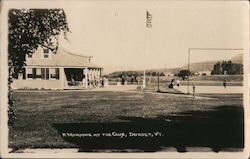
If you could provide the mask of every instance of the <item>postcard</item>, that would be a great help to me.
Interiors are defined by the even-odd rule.
[[[143,1],[125,1],[99,0],[93,1],[75,0],[71,1],[3,0],[1,4],[1,138],[1,158],[8,158],[191,158],[249,158],[249,3],[245,1],[155,1],[151,0]]]

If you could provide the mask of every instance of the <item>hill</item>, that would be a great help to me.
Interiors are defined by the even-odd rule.
[[[192,63],[190,65],[190,69],[192,72],[201,71],[212,71],[214,66],[218,61],[204,61],[206,62]],[[183,69],[187,69],[188,67],[188,65],[185,65],[180,68],[181,70]]]
[[[243,64],[243,54],[241,54],[243,53],[239,54],[233,57],[231,60],[233,63],[238,63]]]
[[[214,66],[218,61],[202,61],[204,62],[191,63],[190,66],[190,70],[194,72],[199,71],[212,71]],[[146,71],[153,72],[166,72],[175,74],[179,72],[179,71],[184,69],[188,69],[188,65],[187,64],[177,68],[166,68],[152,69]],[[123,69],[120,67],[121,68],[115,67],[117,68],[110,69],[106,72],[112,73],[110,72],[119,71],[136,71],[140,72],[144,70],[133,69],[131,68]],[[233,63],[239,63],[243,64],[243,54],[241,53],[239,54],[230,59]]]
[[[191,63],[190,66],[190,70],[194,72],[199,71],[212,71],[214,66],[218,61],[203,61],[205,62]],[[243,64],[243,54],[241,53],[239,54],[238,54],[232,58],[230,60],[234,63],[238,63]],[[188,65],[187,64],[179,68],[179,70],[186,69],[188,68]]]

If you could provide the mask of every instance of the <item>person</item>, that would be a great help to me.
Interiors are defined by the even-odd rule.
[[[192,85],[193,91],[193,100],[195,97],[195,85],[194,84]]]
[[[151,85],[152,81],[152,75],[150,75],[148,79],[148,84]]]
[[[101,82],[102,87],[104,87],[104,77],[102,77]]]
[[[140,76],[137,76],[136,78],[137,84],[140,84]]]
[[[134,78],[133,74],[131,77],[131,84],[133,84]]]
[[[168,87],[172,89],[174,87],[173,80],[171,80],[171,82]]]
[[[174,88],[174,83],[173,85],[174,79],[172,79],[171,82],[168,87],[170,88]]]
[[[226,81],[227,83],[226,79],[224,79],[223,84],[224,88],[226,88]]]
[[[177,87],[181,86],[180,85],[180,83],[179,79],[175,82],[177,83]]]
[[[126,84],[125,83],[125,76],[123,75],[121,76],[122,80],[122,85]]]
[[[117,85],[120,86],[121,84],[120,80],[121,81],[120,77],[119,76],[117,79]]]
[[[171,88],[173,88],[173,83],[171,82],[168,87]]]
[[[76,83],[74,77],[73,73],[72,75],[71,73],[71,85],[75,85]]]
[[[108,77],[105,76],[104,79],[104,87],[108,87],[109,85]]]

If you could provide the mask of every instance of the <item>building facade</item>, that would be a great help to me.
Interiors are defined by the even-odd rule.
[[[35,53],[26,56],[26,65],[21,73],[19,73],[17,78],[13,80],[12,88],[15,89],[81,89],[99,86],[101,84],[102,72],[102,68],[91,62],[92,56],[84,56],[71,53],[61,48],[58,49],[57,53],[52,53],[50,49],[39,47]]]

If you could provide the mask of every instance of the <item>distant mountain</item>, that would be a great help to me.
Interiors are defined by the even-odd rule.
[[[162,72],[166,73],[164,72],[169,73],[173,73],[173,74],[177,73],[182,69],[180,68],[165,68],[167,69],[163,68],[159,68],[161,69],[151,69],[146,71],[151,72]]]
[[[231,60],[233,63],[239,63],[243,64],[243,53],[239,54],[233,57]]]
[[[214,66],[218,61],[202,61],[204,62],[190,63],[190,70],[195,72],[198,71],[212,71]],[[173,74],[177,73],[181,70],[186,69],[188,69],[188,65],[187,64],[177,68],[166,68],[152,69],[146,71],[153,72],[162,72],[173,73]],[[143,70],[134,69],[131,67],[110,67],[109,65],[107,73],[108,72],[109,73],[116,71],[141,71]],[[242,54],[238,54],[232,58],[231,59],[232,62],[235,63],[239,63],[243,64],[243,54],[241,53]],[[104,66],[104,70],[106,69]],[[227,59],[226,61],[228,61]]]
[[[107,74],[118,71],[123,71],[136,70],[132,67],[120,66],[114,66],[107,65],[103,66],[104,70],[103,69],[103,74]]]
[[[214,66],[217,62],[220,62],[218,61],[203,61],[205,62],[191,63],[190,66],[190,70],[195,72],[198,71],[212,71]],[[230,60],[234,63],[241,63],[242,65],[243,61],[243,54],[241,53],[239,54],[238,54],[232,58]],[[180,68],[181,69],[187,69],[188,67],[188,65],[185,65]],[[227,59],[226,61],[228,61]]]
[[[218,61],[204,61],[206,62],[191,63],[190,65],[190,69],[192,72],[201,71],[212,71],[214,66]],[[180,68],[181,69],[187,69],[188,67],[188,65],[185,65]]]

